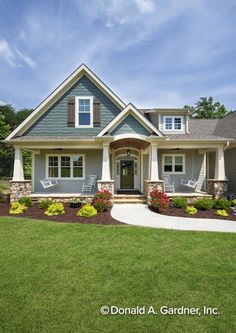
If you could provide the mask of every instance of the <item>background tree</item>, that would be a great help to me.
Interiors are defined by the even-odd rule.
[[[12,105],[0,105],[0,140],[5,139],[9,134],[12,131],[34,110],[25,108],[17,111],[14,109]],[[12,176],[14,157],[14,151],[13,146],[0,143],[0,177],[10,177]],[[30,178],[31,174],[31,152],[23,149],[24,169],[24,174],[26,178]]]
[[[205,118],[209,119],[222,118],[229,112],[225,107],[224,105],[219,102],[214,102],[212,97],[201,97],[200,100],[195,103],[195,106],[191,106],[185,105],[184,108],[186,108],[191,111],[190,112],[190,117],[195,118]]]

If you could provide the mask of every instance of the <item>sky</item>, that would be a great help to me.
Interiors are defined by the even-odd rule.
[[[222,102],[229,110],[236,110],[236,0],[59,0],[0,0],[0,104],[12,104],[16,109],[25,108],[34,108],[44,99],[69,75],[83,62],[126,103],[132,102],[137,108],[171,107],[182,107],[187,104],[192,106],[201,97],[213,96],[214,100]]]

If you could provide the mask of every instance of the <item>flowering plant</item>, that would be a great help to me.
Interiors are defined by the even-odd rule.
[[[149,197],[150,195],[149,200],[150,206],[151,206],[156,209],[157,209],[161,212],[164,212],[167,208],[169,205],[169,199],[166,195],[166,194],[157,190],[154,190],[150,192]]]
[[[106,210],[110,207],[112,206],[112,194],[110,191],[103,189],[105,190],[101,190],[96,193],[93,202],[93,204],[96,209],[101,212]]]

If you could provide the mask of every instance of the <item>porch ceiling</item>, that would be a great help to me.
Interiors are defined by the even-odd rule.
[[[115,149],[123,147],[132,147],[138,149],[145,149],[150,143],[146,141],[140,139],[130,138],[124,138],[126,139],[122,139],[112,142],[110,145],[110,147],[113,149]]]

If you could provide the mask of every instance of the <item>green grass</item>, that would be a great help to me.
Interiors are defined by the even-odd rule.
[[[0,193],[7,194],[10,192],[10,182],[6,180],[1,180],[0,178]]]
[[[236,332],[235,324],[235,244],[236,238],[234,234],[174,231],[124,226],[107,226],[62,224],[11,217],[0,217],[0,332],[9,332],[32,333],[37,332],[54,333],[90,333],[118,333],[199,332],[220,332],[225,333]],[[202,308],[204,305],[219,308],[220,315],[214,316],[198,316],[130,315],[101,315],[99,311],[102,305],[116,305],[120,307],[148,306],[153,305],[157,310],[164,305],[175,307],[185,306]]]

